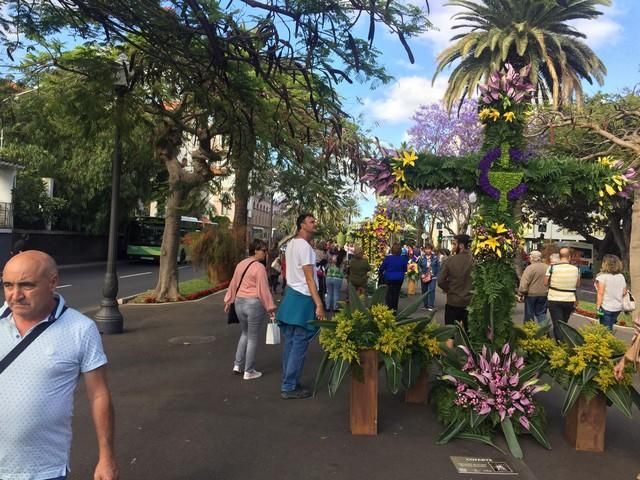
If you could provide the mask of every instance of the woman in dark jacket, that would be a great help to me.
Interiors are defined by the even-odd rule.
[[[380,280],[387,285],[387,291],[385,301],[386,305],[395,312],[397,311],[401,286],[404,281],[404,277],[407,270],[408,257],[400,255],[401,249],[399,243],[394,243],[391,248],[391,254],[386,256],[379,268],[378,272]]]

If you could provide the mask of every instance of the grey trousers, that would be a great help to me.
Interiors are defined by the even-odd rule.
[[[259,341],[259,335],[262,324],[265,318],[266,312],[261,302],[258,298],[249,298],[237,297],[235,300],[235,308],[242,331],[237,347],[234,365],[245,371],[251,371],[255,370],[255,360],[256,352]]]

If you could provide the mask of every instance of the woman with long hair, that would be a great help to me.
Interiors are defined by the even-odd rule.
[[[238,263],[224,299],[225,312],[229,311],[231,304],[235,304],[235,309],[241,328],[241,334],[237,347],[233,370],[234,374],[243,374],[244,380],[251,380],[259,378],[263,374],[255,369],[255,360],[259,333],[267,312],[272,316],[276,309],[270,290],[266,269],[264,263],[268,251],[266,243],[259,239],[255,239],[249,246],[250,256]]]
[[[622,273],[623,267],[621,260],[615,255],[608,254],[604,255],[600,271],[595,280],[595,284],[597,292],[596,307],[600,323],[606,326],[611,330],[615,324],[620,313],[623,309],[623,298],[627,292],[626,280]]]

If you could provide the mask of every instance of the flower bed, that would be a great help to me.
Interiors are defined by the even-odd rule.
[[[180,301],[195,300],[204,297],[222,290],[228,288],[230,281],[220,283],[214,287],[194,292],[184,296],[181,296]],[[146,296],[143,303],[150,304],[154,303],[158,303],[155,296]]]

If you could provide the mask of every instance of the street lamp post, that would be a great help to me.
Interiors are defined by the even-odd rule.
[[[124,106],[124,97],[130,87],[127,57],[121,54],[118,59],[118,68],[114,83],[114,87],[116,95],[115,112],[114,152],[112,162],[112,187],[110,211],[110,222],[108,242],[108,253],[106,270],[103,287],[103,298],[100,304],[100,309],[94,317],[100,332],[106,334],[123,333],[123,316],[119,310],[117,301],[118,283],[116,268],[118,235],[119,201],[121,170],[121,135]]]

